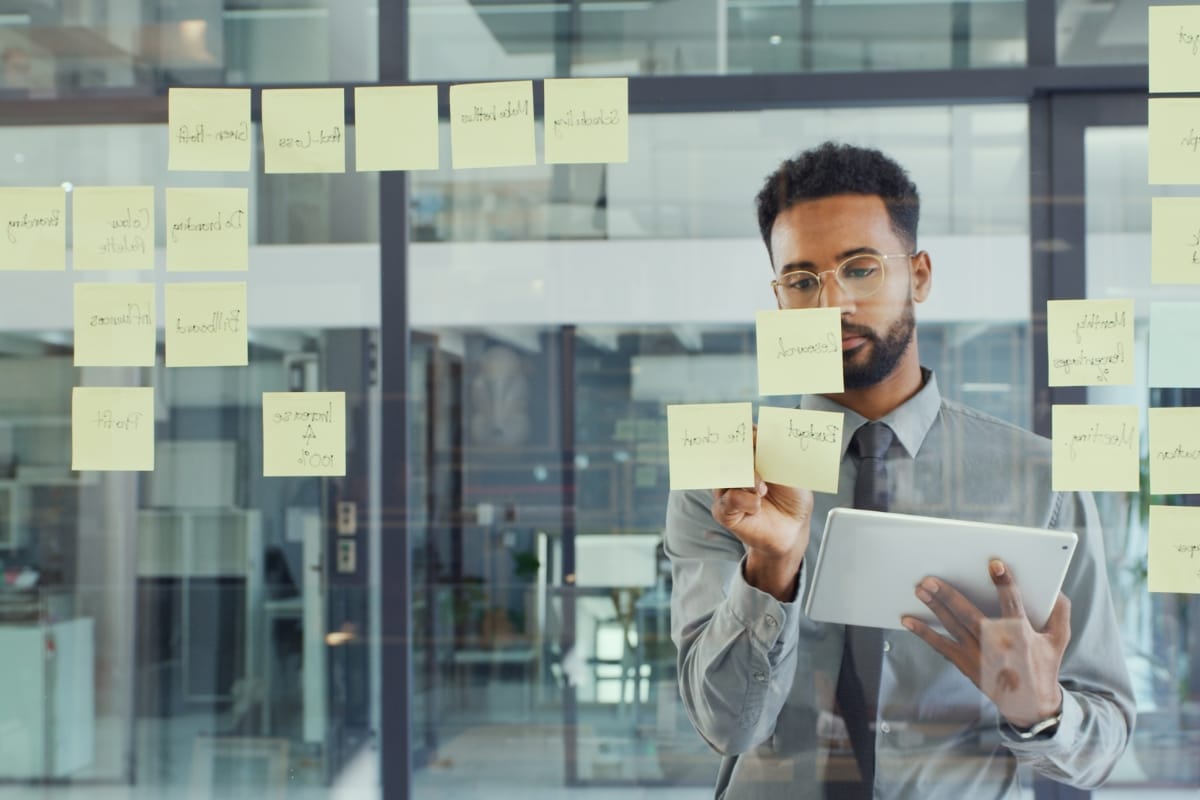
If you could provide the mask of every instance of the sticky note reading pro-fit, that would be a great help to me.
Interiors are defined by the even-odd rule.
[[[755,457],[757,470],[764,480],[773,483],[806,488],[815,491],[836,493],[839,481],[844,413],[762,406],[759,410]]]
[[[290,476],[344,476],[346,472],[346,421],[344,392],[263,392],[263,474],[267,477]]]
[[[750,403],[736,403],[671,405],[667,407],[668,451],[671,490],[724,488],[755,486],[752,407]]]
[[[152,387],[74,387],[72,394],[72,470],[147,471],[154,469],[154,408]]]
[[[1139,412],[1137,406],[1099,405],[1053,405],[1052,410],[1052,490],[1057,491],[1139,491]]]
[[[513,81],[506,82],[452,85],[449,90],[452,168],[457,169],[532,165],[536,163],[532,81]]]
[[[544,84],[544,137],[545,163],[627,163],[629,154],[628,78],[609,78],[545,79]]]
[[[1051,301],[1047,302],[1047,332],[1050,386],[1128,385],[1134,382],[1134,303],[1132,299],[1111,300],[1071,300]]]
[[[0,188],[0,270],[36,270],[41,271],[66,270],[66,226],[65,217],[66,193],[63,188]]]
[[[72,192],[73,229],[72,246],[72,262],[75,270],[148,270],[154,268],[155,244],[155,195],[153,186],[129,187],[76,187]]]
[[[1181,506],[1151,506],[1149,510],[1148,561],[1148,591],[1194,594],[1200,593],[1200,508]]]
[[[167,367],[243,366],[248,365],[247,294],[245,282],[195,283],[167,284],[165,289],[164,337],[165,363]]]
[[[275,89],[262,91],[262,128],[264,147],[264,172],[269,173],[339,173],[345,171],[345,92],[340,88],[320,89]]]
[[[759,389],[760,395],[783,395],[840,392],[844,389],[841,332],[841,313],[839,308],[816,308],[761,311],[756,314],[756,343]]]
[[[168,169],[172,171],[249,171],[251,155],[251,91],[247,89],[212,89],[170,88],[168,94],[168,119],[169,141]]]

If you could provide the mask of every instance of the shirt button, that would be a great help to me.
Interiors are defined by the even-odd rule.
[[[775,617],[770,615],[766,615],[764,620],[766,627],[775,627],[776,623]]]
[[[885,734],[889,734],[891,730],[890,725],[886,722],[882,722],[880,726],[880,730]]]
[[[753,674],[755,680],[760,683],[765,683],[767,680],[767,676],[763,671],[758,671]]]
[[[883,652],[889,652],[891,648],[891,645],[889,641],[884,641],[882,646]]]

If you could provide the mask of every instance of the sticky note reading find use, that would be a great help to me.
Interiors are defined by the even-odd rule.
[[[754,482],[753,421],[751,403],[732,403],[672,405],[667,407],[668,451],[671,490],[752,487]]]

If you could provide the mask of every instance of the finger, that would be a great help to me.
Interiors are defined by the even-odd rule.
[[[1001,612],[1001,616],[1006,618],[1023,619],[1027,618],[1019,588],[1013,575],[1004,562],[999,559],[994,559],[989,562],[989,571],[998,593]]]
[[[904,627],[926,643],[966,675],[965,657],[961,647],[957,642],[940,634],[926,623],[912,616],[903,616],[900,621]]]
[[[1071,601],[1066,595],[1060,592],[1043,631],[1051,640],[1060,652],[1064,652],[1071,635],[1070,624]]]
[[[916,593],[918,598],[927,605],[943,624],[951,635],[964,644],[978,643],[980,635],[980,628],[983,614],[951,585],[928,576],[917,586]]]
[[[713,514],[722,518],[757,513],[761,505],[761,498],[755,491],[737,488],[714,491],[715,499],[713,506]]]

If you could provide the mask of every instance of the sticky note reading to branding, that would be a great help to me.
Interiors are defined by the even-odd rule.
[[[1192,594],[1200,593],[1200,507],[1152,506],[1149,511],[1148,554],[1148,590],[1152,592],[1162,592]]]
[[[145,270],[154,268],[155,240],[155,205],[154,186],[134,187],[77,187],[72,191],[73,229],[72,245],[73,265],[76,270],[97,270],[120,269]]]
[[[1173,302],[1169,303],[1151,303],[1149,330],[1149,383],[1150,387],[1189,388],[1200,387],[1200,361],[1195,356],[1195,345],[1200,339],[1200,303],[1190,302]]]
[[[346,472],[346,421],[344,392],[263,392],[263,440],[264,476],[344,476]]]
[[[1100,405],[1053,405],[1052,410],[1052,490],[1057,491],[1139,491],[1139,437],[1138,408],[1134,406]]]
[[[248,364],[247,303],[246,283],[169,284],[165,286],[164,332],[165,336],[165,363],[167,367],[244,366]]]
[[[451,85],[449,89],[452,165],[453,169],[531,165],[536,163],[532,81],[514,81],[507,82]]]
[[[439,166],[439,131],[437,86],[355,87],[355,146],[357,171],[417,170],[436,170]]]
[[[545,163],[623,163],[628,161],[629,122],[628,107],[628,79],[621,78],[545,79],[544,84],[544,139]]]
[[[1152,199],[1151,273],[1152,283],[1200,284],[1200,198],[1174,198],[1156,197]]]
[[[755,483],[752,406],[747,403],[732,403],[672,405],[667,406],[668,452],[670,486],[672,490],[741,487],[753,487]]]
[[[1049,357],[1049,386],[1126,385],[1134,383],[1134,300],[1113,300],[1071,300],[1051,301],[1047,302],[1047,334]]]
[[[1149,77],[1149,91],[1153,93],[1164,92],[1200,92],[1200,6],[1194,5],[1177,6],[1150,6],[1149,11],[1148,43]]]
[[[1192,99],[1157,98],[1149,100],[1148,118],[1149,140],[1149,184],[1191,184],[1200,183],[1200,98]]]
[[[66,258],[65,189],[51,188],[0,188],[0,270],[66,270]]]
[[[150,283],[116,284],[75,283],[74,288],[74,366],[151,366],[155,365],[156,345],[155,285]]]
[[[1188,493],[1200,493],[1200,408],[1190,407],[1148,408],[1149,472],[1151,494]]]
[[[840,308],[815,308],[762,311],[756,313],[756,339],[759,391],[760,395],[783,395],[838,392],[844,389]]]
[[[262,91],[262,129],[264,144],[264,169],[266,173],[337,173],[345,171],[345,94],[342,88],[325,89],[275,89]]]
[[[72,394],[72,470],[147,471],[154,469],[154,408],[152,387],[74,387]]]
[[[837,493],[842,451],[841,447],[844,418],[843,413],[761,406],[759,411],[755,459],[757,471],[768,482],[801,487],[820,492]]]
[[[245,271],[248,267],[249,235],[248,211],[249,197],[248,190],[243,188],[167,188],[166,193],[166,267],[168,271]]]
[[[168,109],[169,147],[168,170],[175,171],[249,171],[251,155],[251,91],[247,89],[210,89],[170,88],[168,94]]]

